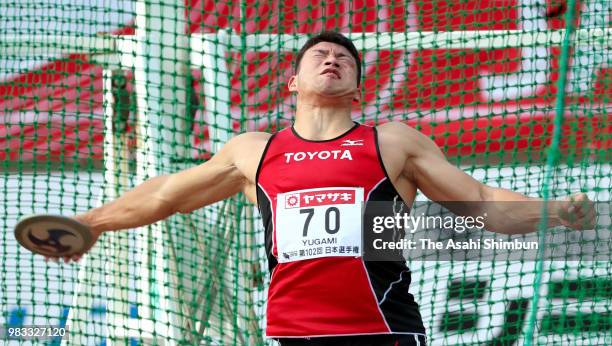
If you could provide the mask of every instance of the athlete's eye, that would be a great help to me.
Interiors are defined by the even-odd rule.
[[[315,50],[317,51],[313,51],[312,54],[313,57],[322,58],[326,57],[327,53],[325,51],[319,50]]]

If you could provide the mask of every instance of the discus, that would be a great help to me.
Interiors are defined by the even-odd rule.
[[[69,257],[82,254],[86,250],[92,245],[93,239],[92,233],[89,227],[69,217],[54,215],[33,215],[22,218],[15,227],[14,235],[17,241],[24,247],[32,252],[48,257]]]

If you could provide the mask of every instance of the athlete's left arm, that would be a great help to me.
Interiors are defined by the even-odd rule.
[[[487,213],[486,222],[487,229],[501,233],[525,233],[535,231],[538,227],[541,218],[542,200],[538,198],[532,198],[516,192],[483,184],[448,162],[439,148],[432,140],[418,131],[402,123],[391,123],[385,130],[385,135],[401,149],[405,161],[402,171],[403,178],[411,180],[428,198],[444,205],[445,202],[476,202],[463,204],[468,208],[451,211],[474,216],[478,216]],[[563,200],[547,202],[548,226],[552,227],[562,225],[576,229],[592,229],[595,222],[595,212],[593,204],[583,193],[570,196]],[[458,209],[461,203],[446,203],[449,208]],[[494,203],[496,202],[513,202],[511,203]]]

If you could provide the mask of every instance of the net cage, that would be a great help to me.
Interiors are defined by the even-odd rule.
[[[177,171],[207,161],[231,136],[246,131],[274,132],[292,124],[296,99],[285,86],[293,72],[295,53],[310,35],[327,29],[343,33],[353,40],[363,60],[362,99],[353,109],[353,120],[372,125],[393,121],[405,122],[433,139],[450,161],[482,182],[550,200],[583,191],[597,204],[600,221],[594,230],[582,232],[558,230],[566,241],[610,247],[611,137],[611,0],[530,0],[302,1],[116,0],[2,0],[0,18],[0,328],[34,325],[69,326],[69,338],[50,338],[44,344],[95,345],[126,344],[252,345],[275,344],[264,336],[266,293],[269,277],[259,210],[241,195],[140,229],[104,234],[94,249],[76,265],[55,265],[19,247],[11,232],[19,217],[34,213],[73,215],[104,203],[148,178]],[[611,344],[612,262],[569,257],[557,260],[481,261],[428,261],[409,263],[413,280],[410,292],[416,296],[431,345]]]

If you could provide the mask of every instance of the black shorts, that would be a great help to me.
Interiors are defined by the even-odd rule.
[[[342,336],[332,337],[322,337],[300,338],[278,338],[277,341],[279,341],[281,346],[367,346],[426,346],[426,337],[422,335],[410,334],[379,334],[375,335]]]

